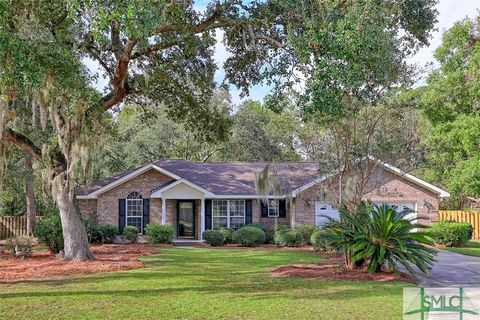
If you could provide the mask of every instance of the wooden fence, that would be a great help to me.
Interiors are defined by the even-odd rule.
[[[439,211],[439,221],[449,221],[466,222],[472,224],[473,228],[473,232],[472,239],[480,239],[480,211]]]
[[[0,216],[0,240],[12,237],[25,236],[27,235],[27,221],[26,216]]]

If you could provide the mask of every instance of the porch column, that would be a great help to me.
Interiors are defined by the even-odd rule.
[[[201,200],[201,201],[200,220],[201,218],[201,232],[200,239],[203,240],[203,233],[205,230],[205,200],[203,197]]]
[[[167,200],[166,198],[162,198],[162,225],[165,225],[166,223],[166,212],[167,204]]]

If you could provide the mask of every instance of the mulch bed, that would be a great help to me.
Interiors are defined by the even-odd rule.
[[[138,244],[122,245],[109,244],[109,245],[92,246],[91,249],[96,259],[94,260],[67,262],[69,261],[58,260],[47,251],[34,251],[30,257],[27,257],[23,260],[6,255],[0,256],[0,281],[13,281],[60,277],[81,274],[86,274],[143,268],[144,264],[137,259],[140,256],[148,255],[159,252],[159,249],[151,246]]]
[[[298,277],[316,279],[345,280],[370,281],[388,282],[391,281],[403,281],[414,282],[414,278],[409,275],[404,273],[396,273],[392,271],[384,271],[377,273],[371,273],[367,272],[366,268],[362,268],[351,270],[345,268],[338,264],[314,265],[316,264],[293,264],[291,265],[285,265],[277,267],[271,271],[274,277]]]

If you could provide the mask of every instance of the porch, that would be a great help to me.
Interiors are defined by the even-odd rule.
[[[161,200],[161,223],[174,226],[175,230],[174,236],[177,242],[185,241],[190,242],[197,240],[202,240],[202,235],[205,228],[205,202],[206,192],[195,187],[191,186],[186,182],[180,180],[167,185],[152,193],[151,198]]]

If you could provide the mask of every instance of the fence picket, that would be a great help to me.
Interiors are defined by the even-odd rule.
[[[473,228],[473,232],[472,239],[480,239],[480,211],[473,211],[447,210],[439,211],[439,221],[451,221],[464,222],[472,224]]]

